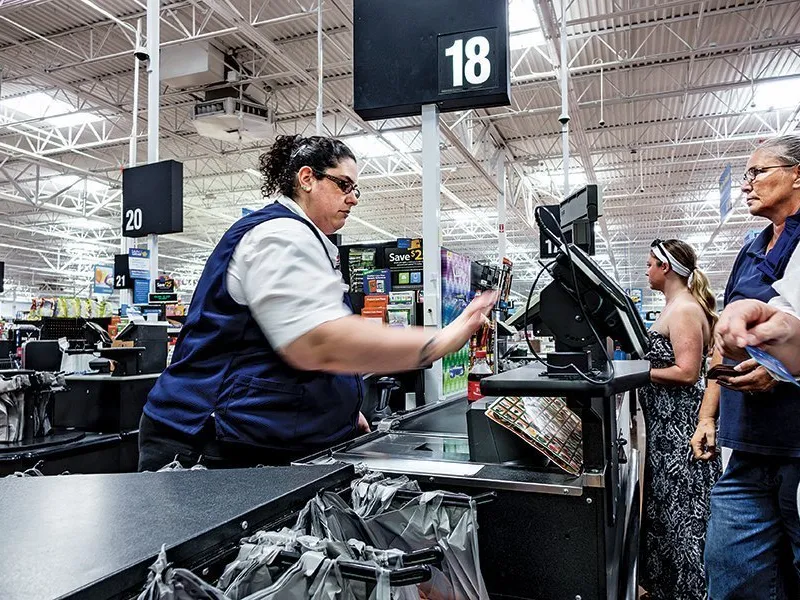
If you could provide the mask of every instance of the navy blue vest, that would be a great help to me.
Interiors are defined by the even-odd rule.
[[[275,218],[291,218],[306,224],[325,248],[322,238],[312,225],[283,205],[276,202],[238,220],[224,235],[208,259],[196,289],[170,364],[158,379],[149,396],[143,411],[151,418],[188,435],[198,434],[214,412],[217,438],[224,441],[231,441],[284,450],[316,449],[336,444],[354,435],[362,398],[361,376],[341,375],[297,370],[288,365],[270,345],[247,307],[238,304],[229,295],[226,282],[228,266],[236,247],[244,235],[257,225]]]

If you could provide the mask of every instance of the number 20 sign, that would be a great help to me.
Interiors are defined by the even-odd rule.
[[[438,35],[438,49],[439,93],[461,92],[470,89],[493,88],[498,86],[498,69],[496,48],[497,28],[442,35]]]

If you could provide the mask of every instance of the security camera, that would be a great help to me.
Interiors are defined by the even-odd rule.
[[[605,125],[605,121],[604,119],[600,119],[598,122],[598,125],[602,127],[603,126]]]
[[[562,114],[558,119],[561,124],[565,125],[570,121],[570,117],[566,114]]]
[[[134,56],[137,60],[141,62],[145,62],[149,60],[149,55],[145,47],[138,44],[134,50]]]

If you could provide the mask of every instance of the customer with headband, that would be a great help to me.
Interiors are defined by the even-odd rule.
[[[694,431],[703,394],[705,355],[710,346],[716,318],[715,300],[706,277],[697,267],[697,257],[691,246],[679,240],[654,240],[647,264],[647,276],[651,289],[664,293],[666,305],[650,330],[648,358],[651,363],[651,383],[639,390],[639,398],[644,414],[647,437],[640,561],[641,575],[640,582],[652,598],[679,600],[698,600],[705,597],[706,587],[703,557],[710,491],[721,471],[721,460],[705,461],[688,460],[687,446]]]

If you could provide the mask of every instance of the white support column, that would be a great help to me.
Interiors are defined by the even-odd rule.
[[[505,158],[502,152],[498,156],[496,164],[496,176],[497,186],[499,190],[497,198],[498,232],[498,266],[502,268],[502,263],[503,259],[506,255],[506,233],[505,229],[506,221],[506,183]]]
[[[148,66],[148,163],[159,162],[159,145],[160,57],[160,0],[147,0],[147,43],[149,59]],[[151,291],[154,291],[155,280],[158,276],[158,236],[154,234],[148,234],[148,246],[150,250],[150,267]]]
[[[322,6],[323,0],[318,0],[317,21],[318,30],[317,35],[318,83],[317,81],[318,91],[316,114],[316,136],[323,136],[323,40],[322,17]]]
[[[432,332],[441,328],[442,311],[441,304],[441,252],[440,229],[440,189],[441,185],[439,115],[438,107],[434,104],[422,106],[422,164],[423,168],[422,181],[423,211],[423,263],[424,325]],[[442,360],[437,360],[432,368],[425,371],[425,399],[427,405],[442,400]]]
[[[135,167],[137,162],[138,113],[140,68],[140,61],[138,57],[134,56],[134,67],[132,101],[132,123],[131,134],[129,144],[129,150],[128,167]],[[128,289],[120,289],[120,305],[132,305],[132,292]],[[121,243],[120,247],[121,253],[127,255],[131,246],[130,238],[123,235],[121,238]],[[137,30],[134,48],[138,48],[141,40],[141,20],[137,19]],[[123,231],[124,216],[121,209],[120,214],[120,231]]]
[[[562,0],[561,5],[560,56],[561,64],[561,87],[562,107],[561,116],[558,118],[562,126],[562,159],[564,172],[563,189],[563,196],[566,197],[569,192],[569,160],[570,156],[569,147],[569,126],[568,103],[568,86],[569,78],[567,48],[567,23],[566,18],[567,2]]]

